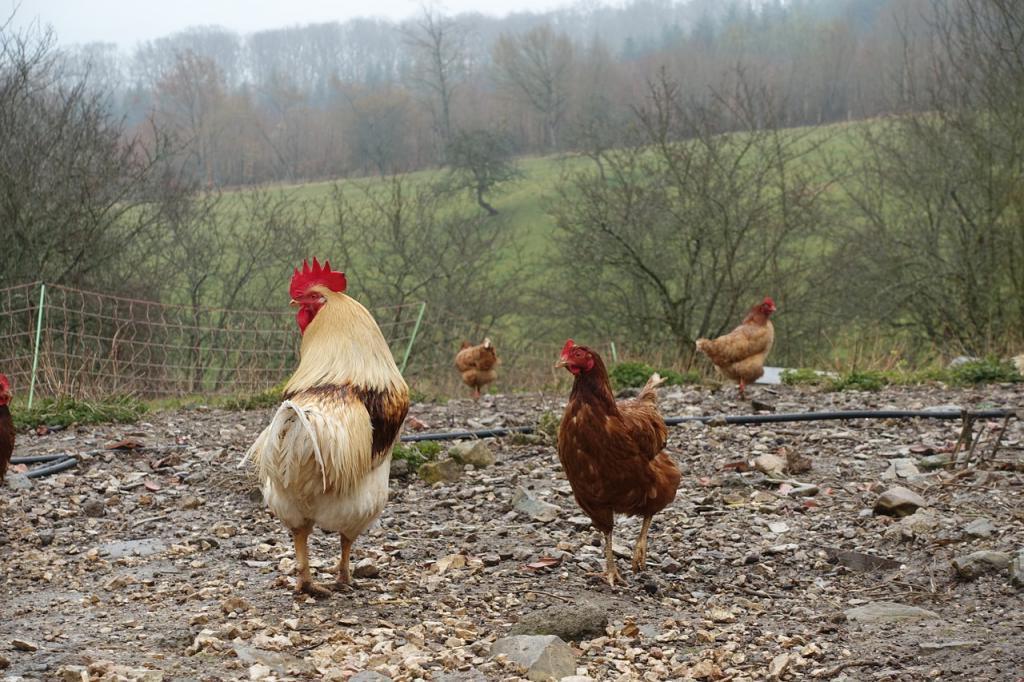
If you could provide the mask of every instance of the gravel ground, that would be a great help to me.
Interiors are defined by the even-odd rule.
[[[491,645],[521,621],[567,626],[577,674],[596,680],[708,679],[1011,680],[1024,677],[1024,615],[1007,567],[969,561],[958,576],[952,560],[986,549],[997,565],[1024,549],[1024,424],[1011,420],[995,456],[989,455],[1002,423],[985,422],[973,465],[929,470],[922,459],[951,450],[961,430],[958,421],[847,421],[720,427],[691,424],[670,429],[669,451],[685,473],[676,501],[654,519],[646,572],[631,575],[627,558],[618,561],[628,585],[612,590],[591,575],[603,567],[600,538],[579,515],[551,444],[535,436],[487,441],[497,461],[492,467],[468,467],[455,482],[427,485],[413,475],[392,480],[391,500],[378,525],[356,543],[357,589],[317,602],[293,596],[293,554],[287,533],[253,495],[254,485],[236,464],[271,414],[198,409],[153,414],[136,424],[19,435],[17,455],[65,452],[80,456],[78,469],[33,481],[30,489],[0,488],[0,673],[7,679],[315,679],[344,680],[366,670],[397,680],[507,680],[527,673],[503,656],[490,657]],[[784,387],[754,387],[752,396],[782,412],[827,409],[921,408],[938,406],[1021,407],[1024,385],[958,390],[930,387],[839,393]],[[410,424],[429,431],[533,423],[546,411],[560,412],[565,397],[531,394],[414,405]],[[659,391],[665,415],[748,413],[751,405],[732,401],[734,391],[671,387]],[[871,513],[879,494],[897,484],[918,493],[928,505],[903,519]],[[317,532],[310,540],[314,564],[327,580],[340,547],[336,537]],[[533,500],[556,505],[554,520],[540,521],[513,508],[512,497],[522,487]],[[790,461],[793,469],[769,479],[748,461],[769,453]],[[617,525],[617,540],[628,553],[640,525],[634,518]]]

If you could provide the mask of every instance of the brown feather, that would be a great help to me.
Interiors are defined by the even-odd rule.
[[[15,432],[10,412],[7,405],[0,405],[0,484],[5,480],[5,476],[13,451],[15,440]]]

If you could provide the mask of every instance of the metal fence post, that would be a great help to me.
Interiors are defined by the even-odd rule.
[[[617,365],[619,361],[618,356],[616,345],[614,341],[610,342],[610,348],[613,361]]]
[[[426,304],[425,302],[421,302],[420,310],[419,310],[414,328],[404,354],[403,360],[400,368],[400,372],[404,373],[406,369],[408,361],[424,315]]]
[[[44,314],[45,296],[46,287],[45,283],[41,283],[40,287],[39,306],[37,318],[32,369],[28,402],[28,409],[31,410],[34,400],[34,392],[36,381],[40,354],[41,332]]]

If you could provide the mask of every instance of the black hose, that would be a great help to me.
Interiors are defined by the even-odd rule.
[[[32,456],[14,457],[9,461],[14,464],[30,464],[44,462],[48,462],[65,458],[69,455],[62,453],[57,454]]]
[[[1015,410],[1003,409],[990,409],[970,411],[948,410],[861,410],[745,415],[710,415],[675,417],[665,418],[666,426],[673,426],[689,422],[737,424],[753,424],[855,419],[959,419],[965,416],[973,418],[1002,418],[1015,414]],[[469,431],[460,431],[405,435],[400,439],[404,442],[415,442],[498,437],[519,433],[532,433],[537,429],[532,426],[518,426]]]
[[[47,465],[29,470],[25,475],[29,478],[36,478],[60,472],[71,468],[77,466],[77,458],[69,457]]]
[[[959,419],[965,416],[973,418],[1003,418],[1014,413],[1014,410],[1000,409],[971,411],[947,410],[921,410],[917,411],[901,410],[857,410],[826,412],[789,413],[773,414],[671,417],[664,420],[667,426],[671,426],[689,422],[740,424],[751,424],[856,419],[911,419],[915,418],[934,419]]]

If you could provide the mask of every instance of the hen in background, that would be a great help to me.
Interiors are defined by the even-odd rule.
[[[461,373],[463,382],[473,390],[473,399],[479,399],[482,388],[494,381],[497,377],[496,367],[498,363],[498,359],[495,348],[489,338],[485,338],[482,344],[471,346],[467,341],[463,341],[461,348],[455,358],[455,366]]]
[[[605,578],[610,585],[623,581],[616,568],[613,550],[614,513],[643,517],[643,523],[633,556],[632,566],[634,573],[643,570],[646,561],[647,535],[653,516],[674,500],[681,476],[678,467],[664,451],[667,440],[667,428],[657,406],[656,388],[664,379],[653,374],[635,399],[615,402],[605,365],[599,355],[589,348],[577,345],[570,339],[565,345],[557,366],[564,367],[574,375],[574,385],[558,431],[558,455],[577,502],[604,537],[606,564]]]
[[[295,591],[323,597],[329,592],[311,580],[308,553],[308,537],[314,525],[341,535],[341,554],[336,573],[337,586],[351,585],[350,554],[353,543],[381,513],[387,501],[391,455],[409,406],[408,390],[387,343],[372,315],[358,302],[344,294],[347,282],[343,273],[332,271],[326,260],[322,268],[315,258],[311,269],[305,262],[301,273],[297,268],[290,285],[291,304],[298,307],[297,320],[302,336],[299,365],[285,387],[285,400],[242,460],[252,459],[269,509],[289,528],[294,541],[298,576]]]
[[[0,374],[0,485],[4,482],[6,473],[13,451],[15,439],[15,432],[11,414],[9,408],[9,404],[12,398],[9,381],[5,375]]]
[[[758,379],[764,374],[764,362],[774,342],[774,327],[769,318],[777,309],[771,297],[765,297],[763,302],[752,307],[740,325],[727,334],[712,340],[702,339],[696,340],[696,349],[704,353],[726,377],[739,382],[739,399],[745,399],[745,385]]]

